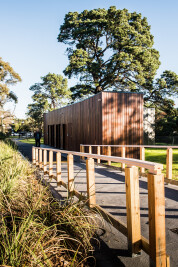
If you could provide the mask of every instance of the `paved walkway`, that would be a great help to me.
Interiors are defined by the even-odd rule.
[[[100,166],[96,166],[95,169],[96,191],[96,203],[121,220],[126,223],[126,208],[125,185],[125,180],[124,173],[118,170],[115,170]],[[143,252],[140,257],[130,258],[127,251],[127,238],[121,234],[107,223],[105,223],[105,230],[100,237],[101,239],[101,249],[96,251],[95,255],[97,260],[97,266],[107,267],[122,266],[135,266],[139,267],[144,266],[149,266],[149,256]],[[178,187],[173,185],[165,185],[166,219],[166,232],[167,254],[171,256],[171,266],[175,267],[178,266],[178,229],[176,233],[170,230],[178,228]],[[147,178],[140,178],[140,193],[141,215],[141,230],[144,237],[148,238],[148,206],[147,183]],[[86,195],[86,168],[85,163],[80,163],[77,157],[74,166],[75,180],[75,189]],[[50,183],[54,190],[60,194],[63,198],[67,197],[66,189],[62,187],[58,187],[55,180],[49,180],[48,176],[44,176],[45,180]],[[18,142],[19,149],[27,156],[31,149],[29,145]],[[67,162],[62,162],[62,180],[67,183]],[[29,154],[28,158],[32,158]]]

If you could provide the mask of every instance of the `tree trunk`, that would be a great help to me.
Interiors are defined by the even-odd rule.
[[[57,109],[56,108],[55,100],[53,99],[51,99],[52,107],[53,109]]]
[[[95,94],[99,93],[99,92],[103,91],[102,87],[101,86],[97,86],[95,90]]]

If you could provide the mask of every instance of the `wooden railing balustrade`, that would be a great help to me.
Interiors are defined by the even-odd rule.
[[[82,152],[67,151],[63,150],[32,147],[32,160],[33,164],[43,170],[45,174],[48,174],[50,178],[55,178],[59,187],[60,184],[65,187],[68,191],[69,196],[74,195],[80,199],[84,199],[90,208],[96,211],[109,223],[127,237],[129,251],[132,255],[136,254],[140,254],[141,250],[143,250],[150,256],[150,266],[163,267],[169,266],[169,256],[166,255],[165,224],[165,205],[164,182],[164,177],[162,173],[163,165],[161,164],[149,162],[142,160],[140,160],[125,158],[125,146],[122,151],[122,157],[115,157],[111,156],[111,150],[108,148],[108,156],[100,155],[100,147],[97,148],[97,154],[85,153],[83,151],[84,146],[81,147]],[[116,218],[98,205],[96,202],[95,181],[94,158],[99,162],[102,160],[110,162],[120,162],[123,168],[126,164],[125,171],[126,199],[127,221],[127,225],[120,220]],[[149,241],[141,234],[140,209],[139,186],[139,180],[138,167],[143,168],[148,170],[148,194],[149,226]],[[74,170],[74,156],[78,156],[86,159],[86,171],[87,193],[86,197],[75,189]],[[62,180],[61,165],[61,153],[67,154],[68,183],[67,184]],[[53,154],[56,153],[56,163],[53,162]],[[56,176],[54,173],[52,168],[56,167]],[[49,163],[47,163],[47,152],[49,155]]]
[[[89,147],[89,153],[92,154],[92,147],[97,147],[97,154],[100,155],[101,155],[101,148],[103,147],[107,149],[107,155],[112,155],[111,152],[111,148],[121,148],[121,157],[124,158],[126,157],[126,149],[129,148],[139,148],[140,150],[140,160],[145,160],[145,148],[165,148],[167,149],[166,160],[166,173],[165,182],[173,184],[178,185],[178,181],[172,179],[172,168],[173,156],[173,152],[172,150],[177,148],[178,150],[178,146],[165,146],[145,145],[91,145],[81,144],[80,147],[80,152],[85,152],[85,147]],[[142,175],[145,174],[145,170],[142,166],[140,169],[140,172]],[[125,168],[125,164],[123,163],[121,163],[121,169],[124,170]],[[111,165],[111,161],[108,161],[107,164],[110,165]],[[97,161],[97,163],[100,163],[98,160]]]

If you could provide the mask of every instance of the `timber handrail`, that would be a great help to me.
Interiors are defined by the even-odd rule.
[[[119,231],[127,237],[128,243],[128,249],[131,255],[139,255],[142,249],[150,256],[150,266],[163,267],[169,267],[169,258],[166,254],[165,223],[165,206],[164,183],[164,178],[161,172],[163,168],[162,164],[140,160],[121,157],[106,156],[104,155],[62,150],[49,148],[33,147],[32,150],[32,163],[43,170],[44,174],[48,174],[50,178],[56,179],[58,186],[63,186],[67,189],[69,197],[73,195],[82,200],[86,201],[86,202],[90,208],[96,211],[108,222]],[[95,177],[95,167],[94,159],[101,160],[117,162],[122,162],[120,163],[126,165],[125,170],[126,206],[127,214],[127,225],[99,206],[96,202]],[[138,167],[148,169],[148,189],[149,233],[149,241],[141,234],[140,207],[139,188],[139,182]],[[77,156],[86,158],[87,197],[82,194],[75,189],[74,164],[74,156]],[[61,163],[61,154],[67,154],[68,183],[66,183],[62,180]],[[54,164],[53,157],[54,153],[56,153],[56,161]],[[47,155],[49,151],[49,162],[47,162]],[[112,151],[108,148],[108,155]],[[56,170],[56,175],[54,175],[54,167]],[[92,152],[92,148],[88,151]],[[97,150],[98,154],[101,151]]]
[[[136,167],[141,167],[147,169],[152,173],[155,174],[159,174],[163,168],[163,164],[152,162],[134,159],[128,158],[119,157],[102,155],[85,153],[72,151],[62,150],[58,149],[40,148],[40,150],[43,150],[63,153],[66,154],[71,154],[77,156],[89,158],[98,159],[105,161],[110,161],[118,163],[123,163],[127,165],[127,167],[138,166]]]
[[[85,144],[81,144],[82,146],[89,147],[87,146],[96,147],[109,147],[107,146],[114,147],[121,147],[136,148],[142,147],[145,148],[143,147],[152,148],[178,148],[178,146],[174,146],[168,145],[169,146],[155,145],[97,145]]]
[[[110,155],[111,157],[111,148],[121,148],[121,152],[122,158],[125,158],[126,152],[126,148],[139,148],[140,150],[140,160],[146,161],[145,160],[145,148],[163,148],[167,149],[166,156],[166,174],[165,181],[166,183],[170,183],[176,185],[178,185],[178,181],[172,179],[172,171],[173,153],[172,149],[178,149],[178,146],[173,146],[167,145],[169,146],[148,145],[97,145],[85,144],[81,144],[80,147],[80,151],[84,152],[86,146],[87,147],[89,148],[89,152],[92,153],[92,147],[96,147],[97,149],[97,154],[100,155],[101,153],[101,148],[107,148],[107,155]],[[143,174],[145,173],[145,167],[141,166],[140,167],[140,173]],[[121,169],[124,170],[125,168],[125,163],[121,162]],[[108,160],[108,165],[111,165],[111,160]],[[100,163],[100,160],[97,160],[97,163]]]

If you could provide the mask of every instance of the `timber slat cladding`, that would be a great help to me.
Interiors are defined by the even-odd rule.
[[[45,144],[54,144],[54,146],[60,146],[59,148],[64,148],[68,150],[76,151],[80,151],[80,144],[111,145],[118,145],[131,144],[140,145],[143,141],[143,95],[141,94],[116,92],[102,92],[85,100],[48,113],[44,115],[44,138]],[[127,157],[139,157],[139,150],[136,148],[128,148],[126,154]],[[121,156],[121,148],[112,148],[112,155]],[[107,152],[105,148],[102,148],[101,154],[106,154]],[[93,153],[97,153],[96,148],[93,148]],[[56,140],[57,137],[61,140]]]

